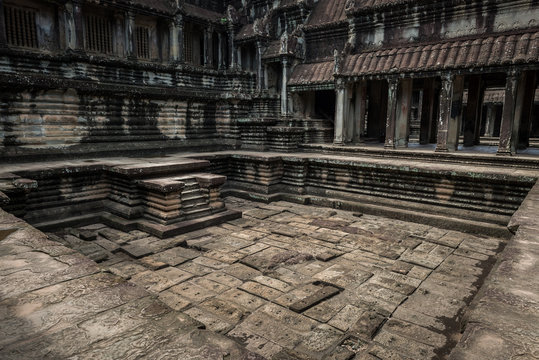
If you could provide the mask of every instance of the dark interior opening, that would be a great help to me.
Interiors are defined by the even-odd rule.
[[[385,125],[387,113],[387,103],[388,85],[386,81],[377,80],[369,82],[368,88],[367,135],[364,141],[385,142]]]
[[[320,91],[316,91],[315,96],[315,113],[317,117],[331,120],[334,121],[335,107],[335,92],[332,90],[324,90]]]
[[[254,45],[255,44],[247,44],[241,47],[241,62],[243,70],[254,72],[256,68],[255,69],[256,49]]]

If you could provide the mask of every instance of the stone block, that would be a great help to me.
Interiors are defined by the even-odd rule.
[[[313,294],[306,297],[290,305],[290,310],[297,312],[302,312],[316,305],[332,296],[338,294],[340,290],[338,288],[331,286],[323,286],[317,291]]]
[[[271,288],[256,282],[251,281],[247,281],[239,287],[241,289],[253,295],[258,296],[264,299],[269,300],[273,300],[284,294],[281,291]]]
[[[386,317],[375,312],[371,310],[369,310],[362,313],[356,323],[351,326],[348,331],[350,334],[366,342],[370,342],[378,330],[386,320]]]

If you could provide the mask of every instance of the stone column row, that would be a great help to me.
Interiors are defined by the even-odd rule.
[[[386,138],[384,148],[399,148],[408,146],[409,132],[409,120],[413,87],[413,83],[412,79],[401,79],[399,80],[394,78],[389,80],[388,101],[388,110],[386,122]]]
[[[335,132],[334,143],[337,144],[349,143],[351,142],[356,143],[360,141],[361,135],[365,126],[365,120],[367,100],[367,81],[361,81],[355,84],[345,84],[341,79],[337,81],[336,92]]]
[[[84,22],[82,10],[82,0],[72,0],[59,7],[59,17],[60,29],[64,32],[64,36],[60,42],[62,46],[69,50],[79,52],[84,51]],[[135,15],[132,11],[128,11],[124,16],[115,13],[114,30],[116,39],[122,39],[115,42],[115,51],[118,55],[136,59],[135,19]],[[182,14],[178,14],[169,24],[169,57],[171,62],[184,62],[184,57],[183,51],[184,45],[184,22]],[[213,29],[210,25],[204,32],[204,62],[205,66],[210,67],[216,65],[220,68],[224,68],[225,64],[225,39],[221,32],[218,33],[218,63],[214,65],[213,42]],[[0,47],[5,47],[7,44],[3,6],[3,0],[0,0]],[[234,29],[231,25],[227,31],[230,39],[229,43],[233,50]],[[229,49],[231,67],[234,67],[235,59],[234,52]]]
[[[442,84],[440,94],[440,104],[437,141],[436,152],[456,151],[458,147],[460,129],[460,125],[462,118],[462,103],[464,87],[464,77],[461,75],[454,76],[450,74],[445,74],[442,78]]]
[[[289,113],[288,93],[287,90],[288,74],[289,76],[290,65],[287,58],[283,57],[281,61],[282,65],[282,70],[281,93],[281,115],[286,117]]]
[[[184,44],[183,45],[184,37],[184,30],[183,15],[179,14],[175,16],[174,20],[169,23],[169,40],[170,38],[169,46],[170,46],[169,50],[170,62],[184,62],[183,52]]]
[[[500,133],[500,141],[498,151],[498,155],[512,155],[516,153],[519,143],[525,146],[529,140],[529,136],[531,123],[530,119],[534,100],[536,84],[536,71],[527,71],[521,72],[513,69],[507,76]]]
[[[359,142],[365,127],[365,120],[368,90],[366,80],[361,81],[356,84],[345,84],[341,78],[336,83],[335,137],[334,144],[340,144],[347,142]],[[392,78],[388,80],[387,101],[387,107],[385,127],[386,131],[385,148],[407,147],[409,134],[409,120],[412,97],[413,85],[412,79],[404,79]],[[384,101],[374,98],[371,90],[369,109],[380,116],[385,113],[377,107],[384,105]],[[378,121],[371,116],[370,121]]]
[[[518,146],[527,146],[531,124],[531,117],[537,80],[536,71],[520,72],[514,69],[507,76],[498,154],[503,155],[515,154]],[[458,150],[463,111],[464,75],[447,73],[441,77],[441,86],[438,98],[439,108],[437,121],[436,146],[437,153]],[[364,80],[354,85],[346,84],[342,78],[336,81],[336,91],[335,132],[334,143],[357,142],[364,127],[367,88]],[[387,80],[387,100],[385,148],[394,149],[408,146],[410,113],[414,81],[410,78],[401,79],[394,77]],[[484,89],[481,75],[469,76],[468,101],[464,126],[464,146],[471,146],[479,144],[479,138]],[[432,119],[434,118],[437,93],[434,79],[425,79],[424,83],[421,113],[421,122],[420,143],[428,144],[434,136]],[[487,108],[487,133],[492,136],[493,128],[492,108]],[[383,104],[380,99],[368,99]],[[381,113],[380,109],[371,108],[377,113]]]

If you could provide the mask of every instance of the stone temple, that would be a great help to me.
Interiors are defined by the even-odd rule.
[[[539,0],[0,0],[0,359],[113,359],[340,360],[423,359],[478,360],[539,359],[539,92]]]

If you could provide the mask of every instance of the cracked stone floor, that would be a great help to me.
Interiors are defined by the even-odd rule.
[[[268,359],[444,359],[459,339],[460,323],[465,311],[504,245],[504,240],[467,234],[418,224],[343,211],[279,202],[267,205],[230,197],[226,199],[228,208],[243,210],[243,218],[162,241],[138,230],[126,233],[98,224],[48,234],[49,239],[63,243],[97,262],[101,269],[124,278],[144,288],[172,308],[205,325],[206,329],[235,340],[252,352]]]

